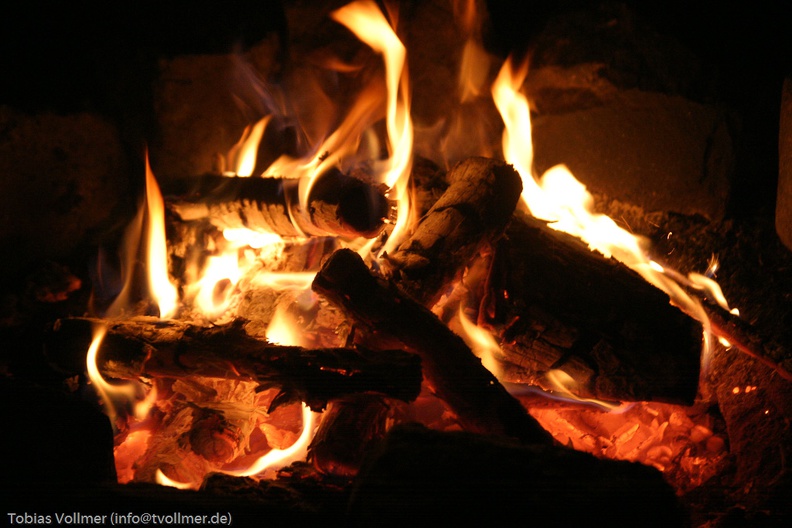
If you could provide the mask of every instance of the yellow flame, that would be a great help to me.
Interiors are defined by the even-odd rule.
[[[302,403],[302,411],[303,429],[298,439],[293,445],[286,449],[273,449],[258,459],[249,467],[243,470],[227,471],[221,472],[234,476],[254,476],[260,474],[269,469],[278,469],[287,465],[295,461],[302,460],[306,457],[307,449],[311,439],[316,421],[315,415],[306,404]]]
[[[223,231],[223,235],[226,240],[234,243],[236,247],[248,246],[252,248],[258,249],[276,244],[282,244],[283,240],[279,235],[272,233],[256,231],[246,228],[228,228]]]
[[[223,314],[229,307],[235,287],[239,281],[242,273],[239,266],[236,252],[208,258],[202,277],[189,289],[190,293],[197,288],[197,294],[194,299],[194,306],[210,319],[216,318]]]
[[[271,343],[286,346],[299,346],[303,345],[297,326],[293,320],[288,314],[283,305],[279,305],[276,309],[266,331],[267,340]]]
[[[168,270],[168,256],[165,231],[165,211],[163,198],[146,155],[146,189],[148,220],[148,245],[147,258],[149,282],[151,293],[159,308],[159,314],[161,318],[170,318],[175,312],[178,305],[178,293],[176,287],[171,283]]]
[[[247,177],[251,176],[256,165],[258,148],[266,128],[272,116],[265,116],[254,125],[246,127],[240,140],[229,152],[229,156],[233,161],[235,165],[234,175],[241,177]]]
[[[583,398],[576,396],[573,392],[576,388],[576,382],[569,374],[559,369],[551,369],[545,373],[545,377],[552,387],[554,391],[564,398],[571,400],[595,405],[605,410],[612,411],[621,408],[621,404],[616,404],[601,400],[589,398]]]
[[[463,333],[461,336],[477,357],[481,359],[482,365],[494,375],[498,379],[502,379],[502,367],[495,357],[496,353],[500,353],[501,349],[492,334],[481,328],[468,319],[464,312],[463,307],[460,307],[458,314]]]
[[[179,489],[198,489],[199,485],[187,482],[179,482],[169,478],[163,473],[161,469],[157,469],[155,475],[155,482],[163,486],[173,487]]]

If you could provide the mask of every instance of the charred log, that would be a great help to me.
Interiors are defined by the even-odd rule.
[[[275,345],[260,341],[248,335],[241,320],[222,326],[200,327],[174,321],[164,321],[151,318],[137,318],[124,321],[100,321],[84,318],[58,320],[50,337],[48,351],[51,358],[59,364],[81,371],[95,325],[105,325],[108,331],[98,354],[98,367],[104,376],[121,379],[134,379],[156,377],[183,378],[193,376],[254,381],[262,388],[281,387],[282,395],[276,399],[278,404],[299,399],[315,410],[322,410],[328,401],[347,394],[372,391],[407,401],[415,399],[420,391],[421,377],[420,361],[415,355],[397,350],[371,352],[360,348],[306,349],[299,347]]]
[[[499,245],[490,286],[493,295],[483,303],[479,318],[500,337],[507,381],[542,383],[543,374],[552,369],[561,369],[575,379],[579,396],[630,401],[663,401],[690,404],[695,397],[699,375],[701,336],[699,324],[669,304],[667,295],[645,281],[625,266],[591,251],[576,238],[549,228],[542,222],[520,213],[507,232],[507,238]]]
[[[334,168],[319,177],[312,187],[306,208],[301,207],[299,196],[300,179],[247,177],[229,177],[214,175],[205,175],[191,180],[192,187],[167,198],[168,206],[184,221],[207,219],[218,229],[243,228],[274,233],[284,237],[311,236],[344,236],[373,238],[381,232],[390,213],[390,205],[383,188],[352,175],[347,175]]]
[[[511,436],[527,442],[546,443],[551,441],[550,437],[473,354],[461,338],[452,332],[430,311],[407,296],[390,283],[373,275],[358,255],[350,250],[338,250],[330,257],[314,280],[312,288],[340,307],[365,331],[370,343],[399,343],[418,353],[422,360],[424,375],[428,385],[437,396],[446,402],[464,428],[470,431]]]
[[[445,177],[449,186],[432,207],[421,219],[413,232],[388,259],[401,287],[414,298],[426,306],[431,306],[437,301],[444,287],[449,285],[474,256],[482,244],[491,243],[500,237],[518,202],[522,189],[521,177],[512,167],[501,161],[483,158],[470,158],[454,166]]]

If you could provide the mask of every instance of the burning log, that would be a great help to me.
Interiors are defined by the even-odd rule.
[[[420,360],[414,355],[397,350],[371,352],[363,349],[342,348],[309,350],[300,347],[272,345],[248,336],[240,319],[223,326],[201,327],[170,320],[166,321],[149,318],[136,318],[124,321],[102,321],[85,318],[69,318],[57,322],[48,345],[48,354],[58,363],[74,370],[81,369],[95,325],[105,325],[108,329],[98,357],[99,370],[108,377],[123,379],[138,379],[142,377],[167,377],[181,379],[190,376],[256,381],[261,388],[280,387],[282,392],[272,405],[298,400],[303,401],[316,411],[322,410],[328,401],[351,393],[372,391],[406,401],[414,400],[420,392],[421,376]]]
[[[420,222],[412,234],[388,259],[398,277],[398,282],[403,289],[424,305],[431,306],[436,302],[442,291],[471,260],[483,243],[492,242],[501,235],[517,204],[522,190],[521,177],[512,167],[501,161],[477,157],[468,159],[454,166],[446,176],[449,186]]]
[[[463,426],[470,431],[511,436],[527,442],[546,443],[551,441],[550,437],[472,353],[461,338],[452,332],[431,312],[401,292],[391,283],[372,275],[360,257],[351,250],[342,249],[334,253],[325,263],[313,282],[312,289],[340,307],[365,330],[371,342],[382,344],[396,341],[418,353],[422,359],[424,375],[429,386],[438,397],[445,401]]]
[[[507,237],[498,249],[489,291],[495,294],[483,302],[479,318],[500,337],[507,381],[535,381],[550,369],[561,369],[575,379],[579,396],[630,401],[661,401],[691,404],[696,394],[699,375],[701,336],[699,324],[670,304],[667,295],[645,281],[622,264],[593,252],[576,238],[548,227],[544,223],[523,214],[508,228]]]
[[[352,174],[348,175],[334,168],[317,178],[311,190],[306,209],[301,208],[299,196],[300,179],[247,177],[227,177],[215,175],[205,175],[190,181],[193,185],[189,191],[167,198],[169,207],[184,221],[207,219],[218,229],[243,228],[274,233],[283,237],[314,236],[341,236],[373,238],[381,232],[390,213],[390,204],[382,188]]]

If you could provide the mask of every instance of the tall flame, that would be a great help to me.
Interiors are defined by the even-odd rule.
[[[159,307],[159,314],[161,318],[168,318],[174,314],[178,305],[178,293],[176,287],[171,283],[168,270],[168,258],[165,229],[165,214],[164,201],[158,185],[149,164],[148,156],[146,156],[146,190],[148,221],[148,246],[147,257],[149,284],[152,296]]]
[[[386,73],[387,102],[386,107],[386,124],[390,157],[382,165],[383,181],[391,190],[391,198],[398,202],[397,223],[383,251],[390,251],[395,248],[406,229],[410,215],[410,205],[408,193],[408,183],[412,161],[413,129],[410,113],[409,84],[406,66],[406,49],[393,30],[376,4],[369,0],[360,0],[334,11],[330,16],[348,28],[362,41],[383,57]]]

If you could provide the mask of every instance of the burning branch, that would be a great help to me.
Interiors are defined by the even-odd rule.
[[[191,190],[168,198],[168,206],[184,221],[207,219],[218,229],[242,228],[273,233],[285,237],[320,236],[341,236],[373,238],[382,231],[389,216],[391,204],[385,196],[383,186],[371,184],[354,174],[348,175],[334,168],[317,178],[310,192],[307,205],[299,204],[299,179],[246,177],[230,177],[206,175],[190,180]]]
[[[483,243],[492,242],[501,235],[517,204],[522,188],[520,176],[512,167],[504,162],[485,158],[470,158],[454,166],[445,177],[449,186],[419,223],[409,238],[387,259],[396,272],[400,286],[412,296],[426,306],[433,305],[443,290],[472,259]]]
[[[372,391],[406,401],[413,401],[420,391],[421,377],[420,362],[416,356],[397,350],[371,352],[363,349],[342,348],[309,350],[299,347],[274,345],[262,342],[248,335],[241,320],[223,326],[201,327],[175,321],[140,318],[113,322],[82,318],[58,320],[50,340],[48,353],[61,366],[80,357],[75,365],[84,364],[84,355],[95,324],[107,325],[107,335],[98,356],[99,368],[104,376],[132,380],[159,376],[180,379],[190,376],[255,381],[263,388],[280,387],[286,396],[278,402],[301,400],[315,410],[323,409],[328,401],[347,394]]]
[[[399,291],[390,283],[373,275],[357,254],[350,250],[338,250],[330,257],[314,280],[312,288],[343,309],[353,319],[364,328],[370,341],[380,343],[401,343],[421,356],[425,380],[437,396],[446,402],[464,427],[470,431],[511,436],[530,443],[548,443],[551,438],[526,411],[482,365],[460,337],[449,330],[433,313]]]

